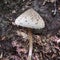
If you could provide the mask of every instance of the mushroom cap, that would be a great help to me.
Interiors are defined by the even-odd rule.
[[[45,27],[45,23],[41,16],[33,9],[31,9],[33,8],[29,9],[16,18],[15,23],[17,25],[24,27],[35,29],[40,29]]]

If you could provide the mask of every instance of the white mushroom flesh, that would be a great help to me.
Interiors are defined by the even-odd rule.
[[[15,23],[17,25],[24,27],[36,29],[40,29],[45,27],[45,23],[41,16],[33,9],[31,9],[33,8],[29,9],[16,18]]]

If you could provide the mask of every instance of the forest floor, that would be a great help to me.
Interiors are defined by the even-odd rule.
[[[46,3],[43,7],[42,3],[43,5],[43,0],[1,0],[0,3],[0,60],[27,60],[29,47],[28,33],[27,29],[19,26],[14,25],[15,19],[21,14],[28,9],[31,8],[35,9],[42,17],[44,20],[46,24],[46,26],[43,30],[42,28],[42,32],[41,30],[33,30],[33,49],[32,60],[60,60],[60,5],[59,3],[60,1],[57,1],[57,12],[55,16],[53,16],[51,12],[52,10],[53,9],[54,9],[53,3]]]

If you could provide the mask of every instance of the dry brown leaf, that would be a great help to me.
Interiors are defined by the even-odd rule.
[[[26,39],[27,38],[27,34],[21,31],[16,31],[17,35],[20,36],[21,36]]]

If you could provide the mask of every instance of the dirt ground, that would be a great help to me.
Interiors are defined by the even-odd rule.
[[[46,27],[44,29],[40,30],[33,30],[33,51],[32,60],[60,60],[60,1],[58,0],[57,1],[57,12],[55,16],[53,16],[52,11],[51,13],[52,9],[54,9],[53,3],[49,3],[51,2],[45,4],[44,6],[42,5],[44,0],[0,0],[0,60],[27,60],[29,47],[28,33],[27,29],[20,26],[18,26],[14,25],[15,19],[21,14],[28,9],[31,8],[35,9],[42,17],[44,20],[46,24]]]

